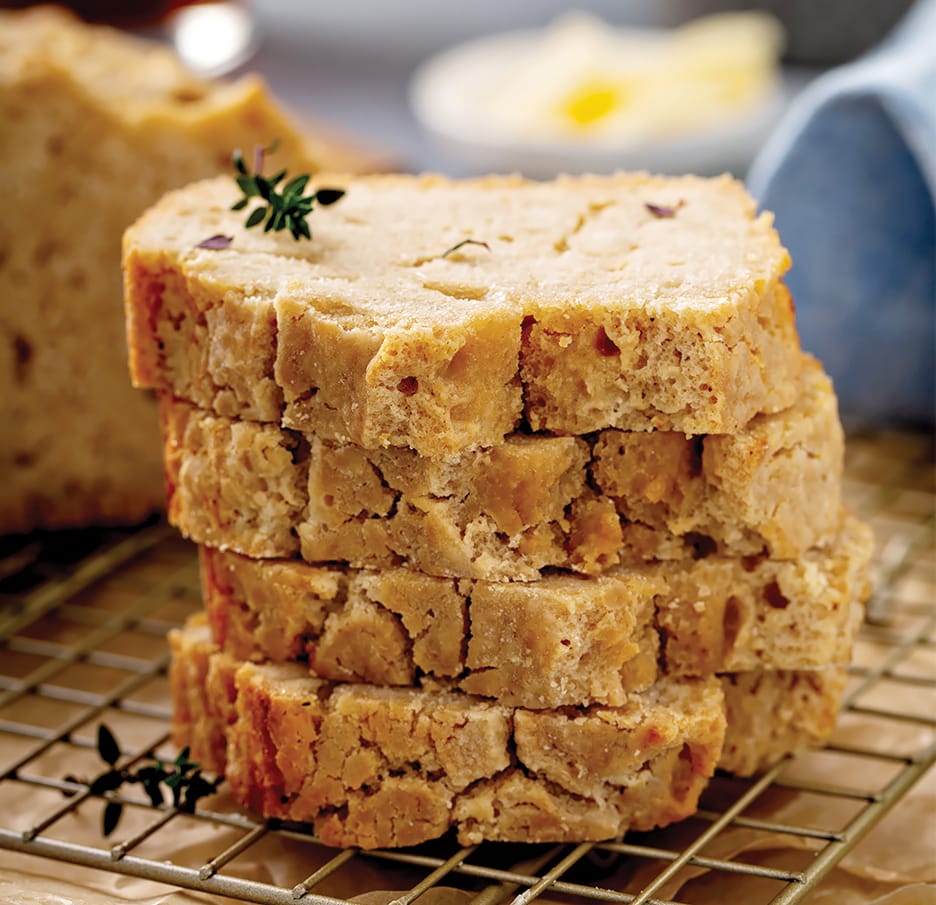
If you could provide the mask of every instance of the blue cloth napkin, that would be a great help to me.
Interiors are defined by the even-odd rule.
[[[843,412],[878,421],[885,419],[936,421],[936,61],[936,0],[920,0],[883,44],[862,59],[822,75],[799,96],[755,160],[748,177],[749,188],[765,209],[775,211],[777,228],[794,261],[787,280],[797,306],[797,321],[804,347],[816,354],[834,379]]]

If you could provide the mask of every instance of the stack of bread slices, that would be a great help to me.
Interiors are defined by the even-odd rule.
[[[781,279],[790,262],[771,224],[734,180],[635,175],[529,182],[506,176],[459,182],[436,177],[383,176],[323,183],[347,189],[340,203],[312,212],[310,241],[244,227],[232,179],[214,179],[168,195],[126,232],[123,259],[133,381],[160,394],[170,518],[200,549],[206,615],[172,636],[175,737],[208,767],[225,773],[236,800],[264,816],[311,823],[327,844],[368,847],[411,845],[454,829],[461,842],[596,840],[690,816],[716,767],[744,776],[831,733],[866,588],[871,534],[841,507],[842,434],[831,382],[798,345],[792,301]],[[216,233],[233,237],[226,248],[198,247]]]

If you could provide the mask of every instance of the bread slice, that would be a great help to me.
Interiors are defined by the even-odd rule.
[[[725,728],[723,692],[717,679],[665,681],[615,707],[541,711],[515,709],[462,694],[360,685],[334,685],[310,678],[300,666],[244,663],[212,650],[206,631],[196,627],[170,635],[173,651],[174,739],[207,767],[224,771],[236,801],[265,817],[311,822],[325,844],[368,848],[411,845],[441,835],[454,826],[463,845],[489,839],[532,842],[607,839],[630,829],[649,829],[691,815],[721,752]],[[514,800],[519,807],[500,806]]]
[[[588,437],[510,435],[503,443],[443,459],[427,459],[408,449],[367,450],[298,431],[215,415],[164,395],[161,402],[170,520],[191,540],[256,557],[301,557],[309,562],[342,561],[355,567],[382,568],[402,564],[427,573],[494,580],[536,580],[544,568],[557,567],[594,575],[618,564],[656,558],[682,558],[697,551],[793,558],[836,537],[840,521],[843,438],[830,381],[812,359],[805,368],[804,391],[793,406],[777,414],[757,416],[737,434],[688,438],[680,433],[603,431]]]
[[[0,466],[4,487],[0,497],[0,532],[111,522],[131,523],[164,506],[156,404],[149,396],[133,391],[128,378],[120,267],[120,240],[125,227],[169,188],[229,169],[232,149],[281,140],[277,160],[304,169],[335,161],[326,148],[301,135],[255,77],[228,83],[199,81],[187,73],[169,50],[107,28],[87,25],[52,7],[27,12],[0,11],[0,144],[3,148],[4,215],[0,220],[0,423]]]
[[[847,678],[843,666],[813,671],[768,671],[725,675],[719,680],[666,680],[615,708],[599,707],[536,711],[513,708],[461,694],[326,683],[309,677],[296,665],[244,663],[212,646],[206,627],[194,623],[169,635],[173,653],[170,675],[174,711],[173,736],[206,770],[227,774],[235,800],[263,816],[310,821],[326,844],[367,847],[411,845],[455,827],[463,845],[487,839],[524,842],[593,840],[614,837],[629,828],[647,829],[689,816],[714,766],[746,777],[789,754],[824,743],[832,733]]]
[[[834,547],[810,552],[797,561],[746,560],[717,557],[618,570],[590,579],[558,574],[527,583],[435,578],[401,568],[367,571],[290,562],[257,560],[201,547],[203,596],[215,643],[236,659],[304,663],[308,673],[327,679],[399,686],[452,687],[511,705],[533,708],[622,703],[633,690],[649,687],[659,675],[681,676],[768,669],[808,669],[848,662],[867,587],[867,569],[871,545],[868,529],[849,516]]]
[[[726,705],[727,729],[725,741],[718,768],[739,776],[750,776],[771,766],[785,756],[825,744],[833,733],[848,681],[848,670],[845,665],[815,670],[754,671],[722,675],[721,679]]]
[[[535,430],[577,435],[604,428],[673,430],[691,434],[736,432],[758,413],[779,411],[796,401],[802,365],[791,299],[780,279],[790,263],[766,214],[760,215],[740,184],[730,179],[668,178],[635,175],[563,177],[548,184],[501,176],[458,182],[435,176],[390,176],[321,181],[348,189],[339,203],[313,214],[313,239],[296,244],[288,235],[246,231],[229,207],[239,194],[231,179],[209,180],[166,196],[125,233],[124,259],[131,370],[137,386],[158,388],[218,414],[274,423],[363,447],[408,446],[430,458],[497,443],[522,423]],[[219,232],[235,237],[230,249],[197,249],[200,239]]]

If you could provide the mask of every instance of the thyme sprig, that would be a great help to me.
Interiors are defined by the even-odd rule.
[[[264,223],[264,232],[289,230],[295,240],[302,238],[311,239],[311,233],[307,220],[315,203],[326,207],[338,201],[346,192],[342,189],[322,187],[306,196],[305,192],[310,178],[310,174],[301,174],[289,180],[280,189],[280,185],[287,176],[287,170],[283,169],[268,178],[262,174],[265,153],[275,149],[276,143],[269,148],[255,148],[252,173],[241,151],[236,149],[232,156],[233,165],[237,174],[235,179],[243,195],[230,209],[237,211],[242,210],[256,197],[264,203],[250,211],[244,226],[249,229]]]
[[[97,748],[98,754],[108,767],[90,782],[70,776],[65,777],[66,781],[86,785],[90,794],[102,796],[116,791],[126,784],[140,784],[154,807],[163,805],[168,794],[174,809],[192,814],[199,799],[215,793],[222,779],[208,780],[202,774],[199,763],[189,759],[190,747],[183,748],[172,762],[168,764],[157,758],[135,770],[116,766],[122,755],[119,745],[110,729],[103,723],[98,726]],[[112,799],[107,801],[102,818],[102,834],[106,837],[116,830],[123,812],[123,803]]]

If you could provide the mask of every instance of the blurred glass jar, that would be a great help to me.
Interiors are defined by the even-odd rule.
[[[85,21],[111,24],[123,27],[138,27],[157,23],[179,8],[203,0],[134,0],[130,2],[123,0],[67,0],[56,4],[68,8]],[[23,9],[37,4],[28,0],[0,0],[0,8]]]
[[[106,0],[64,0],[57,4],[70,10],[87,22],[100,23],[142,32],[145,36],[170,41],[186,68],[198,76],[212,78],[227,74],[246,63],[255,53],[259,44],[259,33],[253,16],[245,2],[227,2],[221,0]],[[0,8],[23,9],[37,4],[28,0],[0,0]]]

